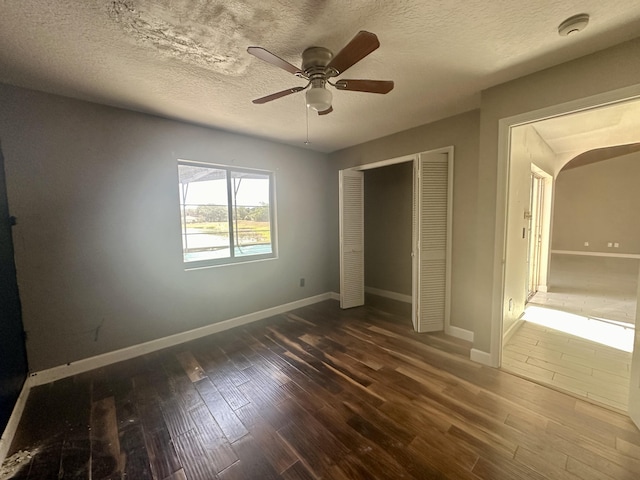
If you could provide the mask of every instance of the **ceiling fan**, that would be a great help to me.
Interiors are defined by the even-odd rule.
[[[306,92],[306,106],[317,111],[319,115],[324,115],[332,112],[332,92],[326,88],[328,84],[340,90],[345,90],[385,94],[392,90],[394,86],[394,81],[366,80],[361,79],[355,80],[339,79],[332,83],[331,79],[338,76],[378,48],[380,44],[376,35],[365,31],[360,31],[343,49],[334,56],[330,50],[322,47],[308,47],[302,54],[302,68],[297,67],[261,47],[251,46],[246,50],[251,54],[262,60],[272,64],[308,81],[307,85],[303,87],[293,87],[252,101],[256,104],[262,104],[295,93],[311,88]]]

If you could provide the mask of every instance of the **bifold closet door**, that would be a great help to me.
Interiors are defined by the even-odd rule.
[[[448,153],[421,153],[414,165],[414,231],[415,237],[414,266],[415,271],[414,292],[414,326],[418,332],[442,331],[449,313],[451,218],[452,180],[452,162]]]
[[[344,309],[364,305],[364,175],[362,171],[344,170],[339,173],[339,205],[340,217],[339,221],[340,247],[340,306]]]

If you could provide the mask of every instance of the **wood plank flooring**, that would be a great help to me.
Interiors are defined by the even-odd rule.
[[[30,452],[30,457],[11,479],[154,479],[158,480],[315,479],[640,479],[640,432],[627,417],[498,370],[468,361],[469,345],[441,334],[418,335],[411,331],[410,321],[366,306],[342,312],[335,301],[327,301],[223,333],[32,389],[10,453]]]
[[[504,346],[502,367],[505,369],[551,386],[585,397],[594,401],[626,412],[628,407],[630,367],[632,354],[627,352],[530,322],[524,322]]]

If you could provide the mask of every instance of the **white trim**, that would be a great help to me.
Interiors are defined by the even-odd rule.
[[[224,267],[239,265],[277,260],[280,258],[276,255],[267,258],[263,258],[248,260],[240,260],[234,261],[227,263],[220,263],[190,267],[183,260],[183,271],[188,272],[195,271],[204,269]],[[247,256],[245,257],[233,257],[236,258],[251,258],[251,256]],[[199,260],[202,261],[207,261],[205,260]],[[272,245],[274,244],[272,240]]]
[[[604,257],[625,258],[636,259],[640,259],[640,254],[611,253],[606,252],[584,251],[555,250],[552,250],[551,253],[554,254],[577,255],[587,256]]]
[[[548,282],[551,253],[552,220],[553,216],[553,208],[555,184],[554,177],[538,167],[535,164],[531,163],[532,172],[535,168],[535,173],[543,179],[543,189],[542,210],[540,213],[542,219],[541,226],[541,237],[538,279],[538,291],[542,291],[540,285],[544,285],[544,291],[546,292],[546,286]]]
[[[365,286],[365,292],[370,294],[395,300],[402,302],[408,303],[412,303],[412,295],[401,294],[396,292],[379,289],[373,287],[369,287]]]
[[[445,325],[445,333],[451,336],[473,343],[474,339],[474,332],[469,330],[463,329],[462,328],[450,325]]]
[[[31,380],[28,376],[25,381],[13,409],[12,413],[0,439],[0,465],[3,463],[7,455],[23,413],[30,390],[32,386]]]
[[[445,331],[452,329],[450,322],[451,300],[452,255],[453,245],[452,241],[453,235],[453,209],[454,167],[454,145],[442,149],[447,153],[448,164],[447,207],[447,214],[446,251],[445,295],[446,300],[445,305],[445,310],[444,327]],[[472,334],[472,342],[473,340],[473,332],[469,332]]]
[[[548,286],[546,285],[538,285],[537,290],[539,292],[545,293],[548,292]]]
[[[488,366],[493,367],[499,366],[493,363],[493,356],[489,353],[473,348],[472,348],[470,352],[470,359],[475,362]]]
[[[140,356],[145,354],[176,345],[260,320],[292,310],[320,302],[325,300],[334,299],[336,294],[332,292],[322,294],[252,313],[158,339],[80,360],[30,374],[30,386],[37,386],[108,365]]]
[[[513,125],[509,123],[509,119],[501,119],[499,123],[498,140],[498,153],[496,179],[496,209],[494,247],[493,282],[491,304],[491,329],[490,348],[488,353],[477,350],[477,355],[484,354],[489,355],[488,359],[481,356],[474,359],[474,348],[471,352],[472,360],[488,365],[500,366],[502,358],[503,316],[503,304],[505,293],[505,286],[504,282],[506,259],[506,237],[507,231],[508,197],[511,139],[511,129]]]
[[[413,154],[409,155],[375,162],[357,166],[346,169],[347,170],[351,170],[362,171],[384,167],[401,163],[412,162],[416,157],[417,159],[417,154]]]
[[[410,295],[406,295],[390,291],[379,289],[372,287],[365,287],[365,292],[371,294],[407,303],[412,303],[412,298]],[[474,340],[474,332],[447,324],[445,327],[445,333],[449,335],[466,341],[473,342]]]
[[[493,283],[491,305],[491,329],[490,348],[491,364],[498,367],[501,363],[502,349],[502,334],[503,314],[505,257],[506,239],[506,218],[508,191],[509,156],[510,150],[511,128],[516,126],[596,108],[600,108],[612,104],[624,102],[640,97],[640,84],[629,86],[566,102],[500,119],[498,127],[498,153],[496,179],[496,210],[494,248]]]
[[[525,321],[522,318],[522,314],[510,327],[505,333],[504,331],[503,340],[503,345],[507,343],[513,336],[519,328],[523,325]]]

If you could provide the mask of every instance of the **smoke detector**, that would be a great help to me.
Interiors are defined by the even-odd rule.
[[[563,36],[567,36],[572,34],[577,33],[584,29],[589,23],[589,14],[579,14],[569,18],[564,21],[559,25],[558,30],[559,35]]]

